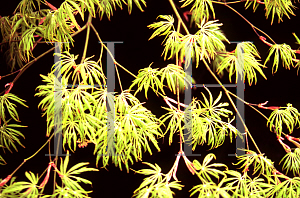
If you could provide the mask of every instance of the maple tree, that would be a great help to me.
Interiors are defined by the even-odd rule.
[[[0,197],[88,197],[91,191],[85,190],[82,184],[93,184],[90,180],[77,175],[99,169],[87,167],[88,162],[81,162],[69,167],[69,150],[76,152],[77,147],[83,148],[93,143],[96,156],[96,164],[105,168],[111,163],[121,170],[125,167],[127,172],[131,171],[148,176],[132,194],[136,197],[173,197],[175,189],[181,190],[183,186],[176,175],[180,159],[183,159],[189,172],[199,178],[199,184],[190,189],[190,196],[207,197],[298,197],[300,192],[299,166],[300,162],[300,139],[291,135],[296,127],[300,125],[298,110],[288,103],[286,107],[274,106],[267,106],[268,101],[257,104],[247,102],[228,90],[221,82],[220,77],[228,73],[230,83],[235,73],[236,83],[239,76],[250,85],[257,83],[258,76],[266,77],[263,70],[269,61],[273,61],[272,74],[276,73],[280,64],[286,69],[299,68],[300,64],[297,57],[300,51],[287,44],[278,44],[266,33],[251,23],[230,4],[243,3],[248,10],[251,6],[254,12],[260,6],[264,6],[266,18],[271,17],[271,25],[277,16],[279,23],[294,14],[295,5],[291,1],[277,0],[229,1],[197,0],[183,0],[179,2],[169,1],[175,15],[159,15],[157,21],[147,26],[154,31],[148,40],[164,37],[162,57],[173,62],[163,67],[155,68],[151,65],[140,69],[137,75],[121,64],[101,39],[101,35],[93,24],[93,19],[106,17],[110,20],[117,7],[121,9],[126,5],[130,15],[134,5],[143,12],[146,5],[145,0],[66,0],[57,7],[45,0],[22,0],[11,16],[0,16],[0,25],[2,37],[1,48],[5,53],[11,72],[7,74],[1,74],[1,81],[5,81],[6,77],[17,74],[11,82],[7,82],[0,98],[0,147],[11,152],[13,147],[17,152],[17,145],[23,146],[20,140],[24,125],[13,124],[20,121],[16,106],[26,106],[26,102],[14,93],[14,85],[21,75],[26,75],[26,70],[57,47],[52,47],[38,56],[33,56],[33,51],[40,43],[60,43],[62,52],[53,54],[61,60],[56,62],[47,75],[40,75],[44,83],[38,86],[36,96],[40,97],[39,107],[46,118],[48,139],[39,150],[23,161],[15,170],[0,181]],[[273,163],[259,148],[246,124],[242,121],[245,129],[247,148],[242,149],[247,153],[237,157],[239,170],[230,170],[226,164],[211,162],[217,156],[211,152],[201,160],[190,160],[183,149],[183,145],[189,138],[193,149],[206,144],[212,149],[220,147],[228,137],[231,139],[242,134],[232,123],[236,118],[228,107],[232,106],[241,119],[241,115],[231,97],[237,98],[255,110],[267,120],[266,124],[286,153],[280,162],[285,173],[278,170]],[[260,63],[260,56],[254,43],[248,42],[240,42],[233,51],[226,51],[226,43],[230,43],[221,29],[223,25],[215,19],[214,4],[221,4],[236,13],[249,24],[259,39],[270,49],[264,63]],[[23,164],[37,155],[42,149],[53,141],[58,129],[62,131],[62,145],[68,154],[59,160],[57,155],[52,159],[49,151],[49,164],[41,175],[31,172],[24,172],[28,181],[16,181],[15,175]],[[193,64],[196,68],[204,66],[223,89],[215,100],[207,86],[202,94],[203,100],[193,98],[191,104],[184,104],[180,99],[180,93],[192,88],[195,81],[185,70]],[[143,153],[151,154],[161,150],[158,142],[160,138],[169,136],[169,145],[173,144],[175,134],[179,136],[179,149],[172,168],[165,175],[157,163],[142,162],[151,169],[134,170],[130,167],[134,162],[143,161]],[[159,118],[143,104],[137,94],[144,91],[146,100],[150,91],[165,101],[165,114]],[[116,93],[108,90],[107,76],[104,71],[103,62],[104,50],[113,61],[121,91]],[[69,52],[74,44],[74,37],[86,30],[86,37],[81,60],[77,60],[79,56]],[[97,61],[94,56],[87,57],[90,37],[93,33],[102,47]],[[128,89],[123,88],[119,72],[120,68],[135,78]],[[51,174],[55,179],[52,195],[44,192]],[[268,117],[254,107],[272,111]],[[224,93],[229,102],[221,102]],[[190,124],[185,120],[190,111]],[[5,164],[5,159],[0,155],[0,163]],[[295,39],[300,46],[300,40],[294,32]],[[180,15],[180,9],[190,8]],[[291,149],[286,140],[296,146]],[[253,144],[253,148],[249,148],[249,141]],[[243,65],[239,62],[243,55]],[[61,179],[57,182],[56,173]],[[114,134],[108,133],[113,128]],[[193,27],[197,30],[192,34]],[[190,130],[187,135],[186,129]]]

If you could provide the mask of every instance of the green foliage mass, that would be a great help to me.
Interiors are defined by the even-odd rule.
[[[142,13],[147,3],[143,0],[64,0],[57,9],[47,0],[22,0],[11,16],[0,16],[0,27],[2,38],[1,49],[5,54],[12,73],[0,78],[19,72],[16,78],[5,86],[7,88],[0,94],[0,147],[5,151],[17,150],[17,145],[23,146],[20,139],[25,138],[21,130],[23,126],[14,122],[20,122],[17,110],[17,104],[27,107],[24,100],[12,93],[15,81],[36,61],[54,49],[54,47],[35,58],[32,52],[37,45],[44,42],[62,42],[62,53],[53,54],[61,59],[54,65],[47,75],[40,75],[44,84],[38,85],[36,95],[42,99],[38,105],[46,119],[48,141],[35,153],[29,157],[12,173],[0,180],[0,197],[89,197],[90,191],[85,190],[82,183],[91,185],[93,182],[77,175],[91,171],[99,171],[95,168],[87,168],[88,162],[80,162],[69,168],[69,150],[76,152],[77,146],[81,148],[93,143],[96,165],[106,168],[111,162],[121,170],[124,168],[147,176],[141,184],[133,193],[133,197],[144,198],[153,197],[170,198],[174,196],[176,190],[180,190],[184,187],[177,178],[176,174],[181,157],[191,173],[199,178],[199,182],[190,191],[190,196],[207,197],[266,197],[291,198],[300,196],[300,138],[290,136],[300,124],[298,110],[288,103],[286,107],[266,107],[266,103],[252,104],[240,99],[223,86],[217,75],[222,76],[227,72],[231,83],[233,74],[237,82],[239,77],[250,85],[257,82],[257,73],[266,79],[263,69],[269,61],[273,61],[272,74],[276,73],[280,64],[287,69],[298,67],[300,62],[297,56],[300,52],[286,43],[278,44],[267,34],[253,25],[229,4],[244,3],[246,10],[251,6],[255,12],[259,6],[264,7],[266,18],[271,17],[271,25],[276,17],[282,23],[284,16],[294,15],[295,4],[290,0],[270,0],[224,1],[202,0],[180,0],[181,7],[176,6],[173,0],[168,0],[177,18],[170,15],[158,15],[158,21],[147,26],[154,31],[148,40],[164,36],[162,57],[173,62],[155,69],[154,64],[141,68],[136,76],[115,60],[112,54],[102,41],[100,35],[92,23],[93,18],[99,17],[101,21],[105,15],[111,21],[114,12],[126,6],[130,15],[134,4]],[[279,163],[286,172],[282,173],[275,167],[274,162],[262,153],[244,122],[245,133],[254,146],[250,150],[247,138],[247,148],[241,148],[246,154],[237,157],[239,170],[230,170],[224,163],[211,163],[217,157],[212,153],[205,156],[202,162],[195,158],[192,163],[181,148],[188,139],[194,151],[197,146],[207,145],[212,149],[220,147],[229,135],[230,140],[243,134],[231,123],[236,119],[229,108],[230,104],[242,119],[229,93],[249,106],[271,110],[269,118],[257,110],[266,120],[267,126],[287,153]],[[240,42],[232,52],[226,51],[226,45],[229,41],[222,30],[222,24],[217,21],[214,4],[220,4],[229,8],[241,16],[253,29],[261,41],[270,47],[269,53],[263,65],[260,61],[261,57],[254,43]],[[62,131],[62,145],[67,154],[64,159],[50,158],[48,166],[40,176],[32,172],[24,172],[28,181],[16,181],[15,172],[49,143],[57,132]],[[215,100],[207,86],[202,94],[203,99],[193,98],[191,104],[183,104],[180,100],[179,94],[194,86],[195,80],[185,70],[193,64],[197,67],[206,67],[223,89]],[[180,136],[180,149],[173,166],[165,175],[159,165],[144,162],[142,154],[160,151],[159,138],[169,136],[169,145],[173,144],[174,135]],[[121,90],[118,94],[107,89],[107,76],[103,73],[102,58],[104,49],[113,59]],[[146,99],[149,91],[153,91],[157,97],[162,97],[166,104],[162,108],[166,112],[158,119],[138,96],[138,92],[144,92]],[[79,56],[69,52],[75,42],[73,37],[85,30],[87,33],[81,61],[77,60]],[[101,44],[100,58],[96,61],[94,56],[86,57],[91,31],[95,34]],[[135,77],[129,88],[123,89],[119,74],[118,67]],[[54,173],[54,186],[52,195],[44,194],[44,188]],[[177,11],[182,8],[190,10],[182,14],[196,31],[193,35]],[[150,169],[133,170],[129,167],[137,161],[143,161]],[[296,148],[290,148],[283,140],[291,142]],[[0,154],[0,165],[7,164]],[[294,32],[293,34],[299,46],[300,40]],[[222,102],[225,94],[229,102]],[[56,173],[60,179],[57,183]],[[214,68],[215,74],[209,64]]]

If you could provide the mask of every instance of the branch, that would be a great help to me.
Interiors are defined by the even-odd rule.
[[[138,77],[132,73],[123,66],[116,61],[114,57],[110,51],[102,41],[99,35],[99,34],[93,25],[94,24],[90,24],[90,25],[95,33],[98,39],[101,44],[107,51],[114,62],[114,64],[119,66],[131,75],[136,78]]]
[[[39,59],[41,58],[52,51],[53,49],[54,51],[55,47],[52,47],[52,48],[48,50],[42,54],[32,60],[25,65],[23,66],[25,67],[21,68],[19,73],[18,74],[11,83],[15,84],[15,83],[22,74],[34,63]],[[86,24],[85,26],[80,29],[82,30],[79,30],[70,36],[73,37],[75,36],[84,30],[87,26]],[[6,90],[2,92],[0,94],[1,96]]]
[[[49,7],[53,10],[59,10],[57,8],[45,0],[45,2],[47,5]]]
[[[260,31],[262,33],[267,37],[275,44],[277,43],[267,34],[266,33],[255,26],[249,21],[241,14],[236,10],[230,6],[225,3],[213,1],[215,3],[221,4],[224,5],[233,11],[237,14],[249,24],[257,36],[261,39],[260,37],[261,37],[256,30]]]
[[[87,24],[86,22],[87,28],[87,30],[85,44],[83,54],[81,61],[82,64],[85,58],[86,58],[86,54],[89,40],[90,30],[91,23],[92,19],[92,15],[90,14],[89,13]]]
[[[0,183],[0,187],[6,184],[11,178],[20,167],[26,162],[32,158],[44,148],[48,143],[54,135],[56,133],[53,133],[48,139],[34,154],[27,158],[23,160],[23,162],[9,175],[3,180]]]
[[[170,3],[173,9],[173,10],[175,13],[180,23],[182,23],[183,27],[188,35],[189,34],[190,34],[188,29],[187,26],[186,26],[178,12],[177,8],[176,10],[176,6],[173,1],[174,0],[169,0]]]

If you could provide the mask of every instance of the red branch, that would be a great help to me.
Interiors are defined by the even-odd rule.
[[[189,11],[185,11],[183,14],[183,15],[187,22],[189,21],[188,15],[192,15],[192,12]]]
[[[0,182],[0,187],[3,186],[11,179],[11,175],[8,175],[5,179]]]
[[[259,106],[257,107],[265,109],[269,109],[273,110],[280,109],[280,107],[276,106],[271,106],[267,107],[263,106],[265,105],[269,102],[267,100],[265,103],[261,103],[257,105]]]
[[[44,17],[40,20],[39,25],[41,25],[44,21],[46,18],[46,16]]]
[[[32,187],[28,188],[24,193],[26,195],[30,194],[30,193],[32,189]]]
[[[50,162],[47,169],[47,173],[43,181],[40,185],[41,189],[42,188],[46,185],[44,184],[47,184],[50,174],[51,167],[53,162]]]
[[[299,145],[300,139],[298,138],[296,138],[292,136],[286,135],[285,137],[296,146],[299,148],[300,148],[300,143]]]
[[[196,173],[195,169],[196,171],[195,165],[187,158],[183,152],[182,151],[183,158],[187,167],[192,174],[194,175]]]
[[[173,165],[173,166],[169,172],[166,177],[167,177],[167,181],[169,181],[171,178],[172,176],[174,180],[178,181],[177,176],[176,178],[176,173],[178,168],[178,164],[181,156],[181,153],[179,152],[176,158],[176,160],[174,164]]]
[[[267,42],[265,37],[261,36],[259,36],[259,39],[270,47],[273,45],[271,44],[268,42]]]
[[[286,152],[289,153],[291,152],[291,150],[289,146],[282,142],[283,139],[284,141],[284,138],[282,137],[277,136],[277,139],[279,142],[283,147]]]
[[[9,86],[8,90],[6,90],[5,94],[8,94],[12,88],[13,87],[13,83],[8,83],[4,86],[6,87]]]
[[[58,173],[59,177],[63,177],[63,176],[59,171],[56,166],[53,162],[50,162],[50,163],[57,173]]]
[[[31,51],[35,48],[38,43],[39,42],[44,38],[40,37],[34,44],[32,48],[31,47]]]
[[[45,3],[53,10],[59,10],[57,8],[45,0]]]

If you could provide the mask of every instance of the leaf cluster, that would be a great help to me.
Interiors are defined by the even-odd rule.
[[[186,75],[182,67],[179,66],[174,64],[169,64],[165,67],[160,69],[153,69],[150,64],[147,68],[141,69],[140,69],[137,77],[133,82],[129,88],[129,90],[131,90],[133,86],[138,85],[138,89],[134,92],[136,96],[136,93],[144,89],[145,91],[145,96],[147,99],[147,94],[149,87],[153,89],[153,90],[158,96],[158,91],[161,91],[164,95],[165,93],[163,87],[165,86],[164,83],[166,79],[168,87],[175,95],[177,87],[177,81],[179,84],[179,88],[182,92],[185,88],[192,87],[192,83],[196,82],[188,75]]]
[[[231,140],[233,134],[238,135],[240,134],[235,127],[231,123],[233,120],[226,122],[222,121],[222,118],[228,118],[232,112],[224,107],[228,106],[228,103],[219,103],[222,96],[222,91],[216,100],[214,100],[210,92],[206,87],[206,89],[209,94],[209,99],[202,93],[204,100],[204,102],[194,98],[188,108],[186,108],[185,112],[177,109],[162,107],[169,112],[159,118],[163,123],[170,119],[167,127],[166,132],[170,131],[169,140],[169,144],[173,143],[172,142],[173,136],[177,131],[181,135],[187,136],[187,138],[182,138],[185,140],[192,140],[193,150],[195,149],[197,145],[202,145],[206,143],[211,146],[211,149],[218,147],[224,143],[225,136],[229,135]],[[190,111],[192,120],[185,121],[185,115]],[[183,133],[184,129],[188,130],[187,134]]]
[[[84,22],[84,12],[88,11],[94,18],[98,12],[101,20],[105,13],[109,20],[113,14],[113,10],[116,10],[116,6],[123,8],[122,2],[128,7],[129,15],[132,10],[133,2],[143,12],[142,5],[146,6],[145,0],[104,0],[100,1],[94,0],[66,0],[57,8],[50,6],[51,9],[41,9],[41,5],[42,3],[49,6],[48,3],[40,0],[21,0],[12,17],[6,16],[0,18],[0,26],[2,37],[2,43],[7,44],[8,49],[5,54],[6,54],[8,64],[10,65],[12,70],[18,65],[23,68],[23,62],[27,63],[31,57],[34,58],[32,51],[38,42],[42,40],[50,42],[50,43],[57,42],[63,43],[65,49],[69,50],[71,44],[73,47],[73,41],[72,34],[76,32],[75,29],[82,30],[76,17],[78,13]],[[3,49],[4,45],[0,47]]]
[[[156,164],[154,165],[150,163],[144,162],[143,163],[151,167],[153,169],[144,169],[136,171],[134,172],[145,175],[150,175],[150,176],[144,179],[144,180],[139,187],[134,191],[134,195],[132,196],[139,198],[145,198],[150,197],[152,198],[157,197],[161,198],[166,197],[172,198],[174,193],[170,188],[174,189],[181,190],[183,186],[177,181],[175,181],[169,182],[166,174],[161,173],[161,168]]]
[[[295,15],[293,11],[293,9],[296,9],[296,6],[293,5],[292,1],[288,0],[271,0],[273,1],[264,0],[266,13],[266,17],[267,19],[272,12],[272,15],[271,24],[273,23],[274,17],[276,14],[278,18],[278,23],[283,21],[282,19],[284,15],[290,19],[290,16],[288,15]]]
[[[284,160],[283,166],[282,164],[282,169],[285,170],[286,170],[286,175],[289,171],[293,171],[292,172],[294,176],[297,175],[299,176],[300,174],[300,148],[296,148],[293,153],[292,151],[287,153],[281,160],[279,163],[283,162]]]
[[[264,4],[265,10],[265,15],[267,19],[268,19],[271,14],[271,24],[273,24],[274,19],[277,14],[278,19],[278,23],[283,21],[283,16],[285,16],[289,19],[290,19],[290,15],[295,15],[293,11],[293,9],[296,9],[297,7],[293,5],[292,1],[288,0],[271,0],[273,1],[266,0],[262,1],[258,0],[251,1],[253,0],[247,0],[245,4],[246,9],[247,9],[252,5],[254,12],[255,12],[260,4]]]
[[[17,103],[23,106],[27,107],[24,100],[15,95],[11,93],[7,93],[1,96],[0,97],[0,148],[1,146],[3,150],[5,153],[5,149],[10,150],[8,151],[12,152],[11,147],[12,147],[17,151],[16,143],[17,143],[23,147],[24,147],[22,143],[20,141],[20,137],[21,137],[25,138],[24,135],[18,130],[14,128],[27,127],[22,125],[16,124],[9,124],[9,122],[12,118],[15,121],[20,122],[17,110],[16,109],[17,105],[14,103]],[[2,165],[6,163],[0,154],[0,164]],[[8,114],[11,118],[7,119]]]
[[[52,72],[47,76],[41,75],[47,85],[41,85],[37,88],[39,92],[37,96],[43,97],[39,105],[45,113],[43,115],[47,115],[47,135],[50,135],[55,125],[60,126],[63,136],[63,146],[67,145],[72,151],[76,151],[76,145],[78,142],[80,147],[91,143],[95,144],[95,151],[97,162],[102,158],[103,167],[108,166],[108,160],[111,159],[114,164],[122,169],[123,163],[129,171],[129,164],[142,159],[142,152],[146,151],[152,154],[149,143],[150,142],[160,151],[156,138],[162,136],[160,121],[148,110],[143,105],[140,101],[126,90],[119,94],[114,96],[114,93],[109,93],[105,87],[106,81],[101,67],[95,62],[87,58],[80,64],[75,63],[77,57],[67,52],[60,54],[62,58],[61,65],[55,64]],[[62,119],[54,119],[61,114]],[[58,101],[62,108],[57,108]],[[111,126],[114,126],[114,131],[111,131]],[[55,77],[56,73],[61,73]]]
[[[172,16],[160,15],[159,17],[168,20],[154,23],[148,26],[148,27],[157,29],[150,38],[151,39],[156,36],[166,35],[165,40],[164,46],[165,46],[163,53],[165,60],[169,54],[168,60],[176,55],[174,54],[180,54],[180,59],[182,62],[185,56],[186,65],[189,65],[191,59],[196,60],[196,68],[199,64],[199,61],[204,58],[209,60],[214,59],[218,51],[223,51],[225,48],[223,41],[229,42],[224,35],[220,29],[221,23],[217,23],[216,24],[217,20],[211,21],[207,21],[203,20],[198,24],[197,22],[198,31],[194,34],[183,35],[178,32],[174,30],[174,20]]]
[[[201,183],[193,187],[190,191],[192,196],[197,194],[199,198],[204,197],[225,197],[227,198],[232,197],[236,198],[241,197],[267,197],[271,196],[278,197],[286,190],[286,187],[276,188],[276,182],[271,178],[267,181],[266,179],[259,177],[252,178],[246,174],[242,174],[233,170],[228,170],[227,166],[221,163],[211,163],[212,159],[216,158],[214,154],[209,154],[204,157],[202,164],[195,159],[192,164]],[[164,197],[166,192],[170,192],[169,197],[173,197],[171,193],[172,191],[165,189],[170,187],[173,182],[173,189],[181,190],[181,186],[178,181],[169,182],[168,176],[161,173],[161,169],[157,164],[153,165],[149,163],[144,163],[153,168],[151,169],[143,169],[135,172],[146,175],[150,175],[149,177],[145,178],[141,185],[134,191],[134,196],[143,197]],[[168,181],[164,186],[164,190],[157,187],[157,183],[163,183]]]
[[[106,120],[105,114],[103,115],[101,120],[106,124],[114,124],[114,131],[110,131],[106,125],[97,131],[97,135],[95,151],[97,154],[97,163],[101,157],[104,168],[108,164],[108,160],[111,158],[113,163],[122,170],[121,162],[123,163],[128,171],[129,169],[129,163],[133,164],[134,161],[142,160],[142,153],[147,152],[152,153],[149,143],[150,142],[154,145],[157,150],[160,151],[156,138],[163,136],[160,126],[160,120],[156,118],[154,114],[153,114],[140,103],[139,100],[129,93],[124,93],[124,92],[119,95],[115,96],[115,114],[114,119],[108,115]]]
[[[292,48],[288,45],[284,43],[285,44],[275,44],[270,47],[269,54],[264,63],[265,64],[269,61],[272,55],[274,54],[274,58],[273,62],[272,71],[273,74],[277,72],[279,63],[280,63],[279,58],[279,57],[281,58],[283,67],[287,68],[285,69],[290,69],[290,65],[294,67],[293,59],[295,59],[296,58],[295,51],[291,49]]]
[[[24,181],[15,182],[12,180],[11,184],[5,186],[1,193],[1,197],[26,197],[33,198],[38,197],[42,198],[53,197],[88,197],[88,193],[91,193],[91,191],[87,191],[83,189],[83,187],[78,183],[92,184],[90,181],[76,175],[86,172],[93,171],[98,171],[98,169],[91,168],[85,167],[90,163],[84,162],[79,163],[68,169],[69,159],[69,153],[68,151],[64,161],[61,158],[60,169],[59,171],[57,168],[55,170],[60,176],[62,183],[62,187],[56,184],[54,193],[51,195],[47,195],[43,194],[45,186],[40,186],[38,185],[40,177],[31,172],[25,172],[25,176],[27,177],[30,182]]]
[[[267,125],[269,126],[270,131],[274,130],[274,131],[277,135],[277,136],[281,137],[283,123],[284,124],[288,127],[289,133],[292,133],[294,129],[295,126],[297,126],[297,123],[300,127],[299,117],[300,115],[297,109],[292,106],[293,105],[289,103],[288,102],[287,107],[280,107],[280,109],[277,109],[273,110],[268,119]]]
[[[217,65],[217,70],[216,70],[218,74],[222,74],[225,69],[229,72],[229,79],[231,83],[231,78],[234,73],[236,74],[236,84],[239,76],[245,83],[246,77],[248,80],[248,82],[251,87],[252,84],[254,79],[255,85],[257,81],[256,73],[255,70],[257,70],[266,80],[266,77],[263,72],[261,68],[261,67],[265,67],[255,58],[260,58],[259,54],[254,44],[253,44],[249,42],[243,42],[238,44],[234,52],[227,53],[219,56],[223,56],[224,57],[219,60],[220,61]]]
[[[259,173],[258,174],[259,177],[262,174],[268,176],[268,177],[272,175],[275,168],[272,161],[262,154],[258,154],[252,150],[242,149],[243,150],[247,152],[247,154],[239,156],[237,156],[237,159],[240,161],[235,165],[240,165],[241,163],[241,167],[239,168],[244,168],[243,171],[243,172],[248,171],[250,166],[252,165],[254,167],[253,172],[253,174]]]
[[[191,16],[191,26],[193,22],[196,24],[200,24],[202,20],[203,21],[207,21],[210,17],[210,11],[211,11],[213,19],[215,19],[215,14],[213,5],[211,0],[182,0],[179,2],[184,2],[181,8],[183,8],[193,3],[193,5],[191,9],[190,8]]]

